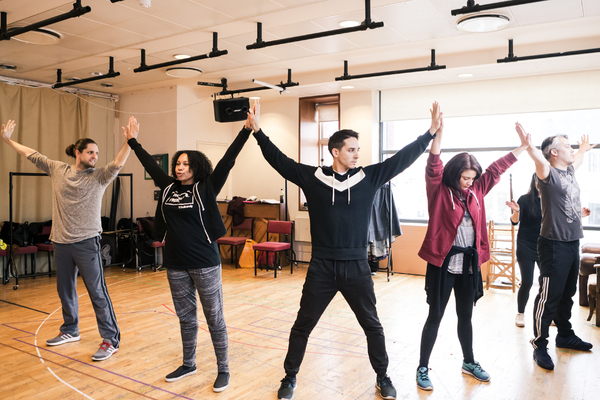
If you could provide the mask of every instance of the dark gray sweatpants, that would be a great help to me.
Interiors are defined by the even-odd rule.
[[[79,272],[86,287],[95,312],[99,331],[102,338],[110,341],[113,346],[119,348],[120,333],[112,304],[106,286],[100,250],[100,236],[69,244],[53,243],[54,253],[54,260],[57,270],[57,289],[62,305],[64,322],[59,331],[75,336],[79,334],[79,323],[78,296],[76,288],[77,282],[77,273]]]

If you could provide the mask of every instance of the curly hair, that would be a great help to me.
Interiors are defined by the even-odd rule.
[[[442,183],[457,193],[462,192],[460,185],[460,179],[463,172],[467,170],[472,170],[476,172],[476,176],[474,180],[478,179],[482,173],[482,168],[474,156],[464,152],[456,155],[447,163],[443,170]]]
[[[84,138],[80,139],[74,144],[69,145],[65,150],[66,154],[71,157],[76,158],[76,156],[75,151],[78,150],[81,154],[87,148],[88,144],[95,144],[97,143],[93,140],[89,138]]]
[[[183,154],[187,155],[189,164],[189,168],[193,174],[194,183],[205,181],[213,171],[212,163],[206,156],[204,153],[194,150],[180,150],[175,153],[171,162],[171,173],[173,177],[176,177],[176,167],[179,157]]]

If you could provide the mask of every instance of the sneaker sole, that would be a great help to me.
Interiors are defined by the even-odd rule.
[[[229,385],[226,385],[226,386],[218,388],[213,387],[213,392],[219,393],[227,389]]]
[[[492,377],[488,377],[487,379],[482,379],[478,377],[471,372],[467,370],[463,369],[462,368],[462,373],[468,375],[469,375],[482,382],[488,382],[491,378]]]
[[[291,397],[287,398],[283,397],[279,397],[279,394],[277,398],[279,400],[292,400],[294,396],[294,393],[292,393]],[[297,387],[297,386],[296,384],[293,388],[294,391]]]
[[[91,359],[94,361],[101,361],[105,360],[109,358],[119,350],[117,347],[113,352],[106,356],[101,358],[99,357],[92,356]]]
[[[168,382],[173,382],[181,379],[190,375],[196,374],[197,373],[197,369],[193,371],[191,371],[189,372],[180,376],[172,378],[169,378],[165,377],[165,381]]]
[[[521,323],[515,322],[515,325],[518,327],[525,327],[525,323]]]
[[[574,346],[565,346],[556,344],[556,346],[557,348],[573,350],[580,351],[591,351],[592,347],[588,348],[586,346],[586,348]]]
[[[431,391],[433,390],[433,386],[429,386],[425,387],[420,385],[418,381],[417,380],[417,385],[419,389],[427,391]]]
[[[77,336],[79,337],[74,337],[58,342],[51,343],[51,342],[46,341],[46,345],[51,346],[56,346],[72,342],[80,341],[81,340],[81,336]]]
[[[394,400],[397,398],[394,396],[390,396],[384,397],[381,393],[381,389],[378,385],[377,383],[375,386],[380,392],[380,396],[384,399],[389,400]]]

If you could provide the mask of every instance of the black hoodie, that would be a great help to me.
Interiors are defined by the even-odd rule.
[[[304,191],[307,201],[311,225],[312,249],[312,257],[334,260],[352,260],[367,259],[367,233],[374,196],[381,186],[407,168],[424,152],[433,136],[427,132],[383,162],[368,166],[351,169],[344,175],[337,174],[331,167],[315,167],[295,162],[280,151],[261,130],[254,133],[266,161],[286,179],[296,184]]]

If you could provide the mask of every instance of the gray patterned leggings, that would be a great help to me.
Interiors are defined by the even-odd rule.
[[[213,267],[184,270],[167,269],[167,275],[176,312],[180,321],[180,325],[183,348],[183,365],[190,367],[195,366],[198,329],[197,304],[197,292],[199,293],[201,305],[207,322],[217,360],[218,372],[229,372],[228,357],[228,338],[223,309],[223,300],[221,274],[221,265]]]

